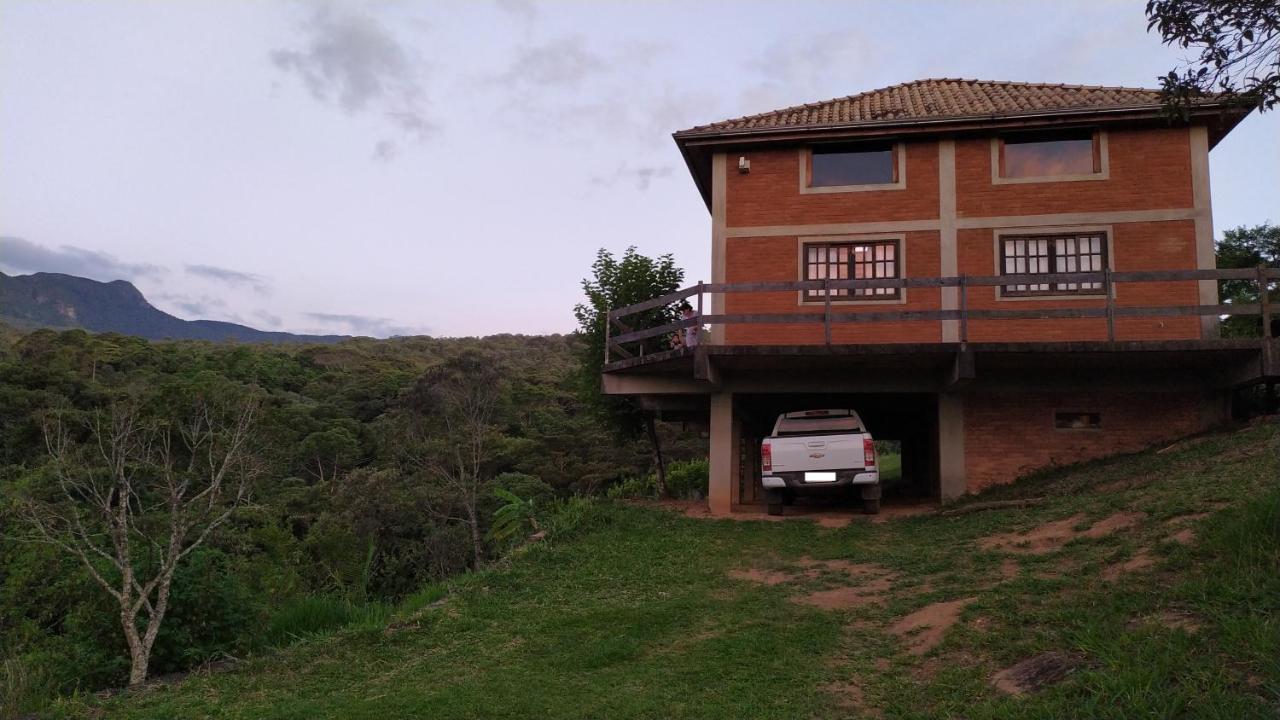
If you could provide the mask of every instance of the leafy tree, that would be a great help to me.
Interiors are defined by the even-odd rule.
[[[333,481],[341,471],[354,465],[361,455],[359,442],[350,429],[343,423],[324,430],[311,433],[302,442],[299,449],[300,457],[306,471],[316,477],[318,483],[322,485]]]
[[[54,487],[30,493],[20,507],[35,540],[53,545],[79,560],[92,578],[119,605],[119,618],[130,655],[129,685],[138,685],[146,679],[152,651],[168,608],[174,576],[184,558],[204,544],[211,532],[226,522],[247,495],[256,470],[251,443],[257,402],[247,399],[235,408],[224,408],[200,401],[188,416],[169,422],[144,417],[137,402],[127,400],[89,417],[84,440],[80,440],[58,414],[53,415],[44,429]]]
[[[578,334],[583,340],[579,356],[579,390],[584,401],[596,411],[621,438],[630,439],[644,433],[651,445],[660,494],[667,496],[666,467],[653,413],[642,411],[627,399],[604,395],[599,391],[600,375],[605,356],[607,314],[610,310],[656,298],[678,290],[684,278],[684,271],[676,266],[672,255],[668,254],[652,258],[640,254],[634,246],[627,248],[620,260],[604,249],[600,250],[592,267],[592,277],[583,280],[582,286],[587,302],[575,305],[574,314],[579,323]],[[678,310],[672,306],[664,306],[630,316],[626,320],[627,326],[634,330],[658,327],[678,320]],[[664,338],[644,339],[647,351],[662,350]]]
[[[484,560],[484,549],[480,507],[493,478],[491,455],[504,439],[497,425],[505,382],[502,369],[492,358],[478,353],[467,353],[432,368],[419,381],[419,406],[431,434],[424,436],[413,462],[437,481],[445,492],[440,503],[434,505],[434,511],[444,519],[465,523],[472,542],[473,567],[480,568]]]
[[[1267,224],[1251,227],[1243,226],[1225,231],[1222,239],[1216,244],[1217,267],[1223,269],[1239,269],[1263,266],[1270,268],[1280,267],[1280,226]],[[1259,303],[1259,288],[1255,280],[1227,280],[1220,282],[1220,297],[1224,303],[1245,305]],[[1222,322],[1222,334],[1227,337],[1258,336],[1262,334],[1261,319],[1257,316],[1241,316],[1229,316]],[[1275,287],[1269,287],[1269,296],[1272,302],[1280,306],[1280,294]]]
[[[1211,92],[1219,92],[1245,106],[1255,106],[1265,111],[1280,103],[1280,4],[1275,0],[1149,0],[1146,6],[1148,30],[1157,29],[1164,42],[1184,49],[1198,48],[1200,57],[1160,78],[1170,111],[1185,116],[1190,105],[1196,98]]]

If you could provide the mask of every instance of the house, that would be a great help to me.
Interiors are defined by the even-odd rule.
[[[611,311],[603,391],[626,396],[663,417],[706,422],[710,428],[711,510],[721,513],[760,502],[758,446],[779,411],[847,405],[857,408],[877,437],[902,441],[905,483],[913,494],[945,500],[1013,479],[1038,468],[1139,449],[1200,430],[1229,417],[1231,389],[1276,375],[1275,340],[1218,338],[1218,319],[1226,313],[1269,314],[1268,306],[1219,306],[1218,280],[1262,281],[1268,271],[1215,270],[1208,153],[1249,111],[1212,97],[1175,122],[1164,113],[1157,90],[936,78],[697,127],[673,135],[711,216],[712,279],[660,299]],[[657,343],[682,323],[647,329],[627,324],[638,312],[680,301],[695,302],[710,333],[699,347],[664,350]]]

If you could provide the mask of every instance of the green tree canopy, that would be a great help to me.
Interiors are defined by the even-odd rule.
[[[1217,244],[1217,267],[1221,269],[1241,269],[1262,266],[1273,268],[1280,267],[1280,227],[1268,223],[1251,227],[1243,226],[1225,231],[1221,240]],[[1220,282],[1220,299],[1225,303],[1245,305],[1257,303],[1259,299],[1259,287],[1255,280],[1228,280]],[[1261,336],[1261,319],[1257,316],[1231,316],[1222,322],[1222,335],[1228,337]],[[1280,299],[1280,295],[1275,287],[1269,287],[1269,297],[1273,303]]]
[[[662,296],[679,289],[684,277],[684,271],[676,266],[672,255],[667,254],[652,258],[642,255],[633,246],[628,248],[620,259],[605,249],[600,250],[592,267],[592,276],[581,282],[587,301],[575,306],[574,313],[579,323],[578,334],[582,339],[579,368],[579,387],[582,400],[599,415],[620,438],[633,439],[643,433],[648,436],[653,451],[660,491],[666,496],[665,465],[653,415],[642,411],[627,399],[601,394],[600,375],[605,357],[607,316],[610,310]],[[664,306],[628,316],[625,322],[631,330],[653,328],[675,321],[679,315],[674,306]],[[666,350],[664,337],[644,339],[648,351]]]
[[[1157,29],[1164,42],[1184,49],[1197,48],[1199,57],[1170,72],[1160,79],[1170,109],[1185,116],[1188,106],[1195,98],[1211,92],[1220,92],[1246,106],[1254,106],[1266,111],[1280,102],[1280,3],[1275,0],[1149,0],[1146,6],[1148,29]]]

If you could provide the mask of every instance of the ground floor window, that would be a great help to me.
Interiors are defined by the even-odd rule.
[[[804,280],[893,279],[900,277],[900,249],[898,240],[809,243],[804,244]],[[864,299],[891,300],[901,298],[900,288],[837,288],[830,291],[832,299]],[[821,289],[805,290],[805,300],[825,300],[825,291]]]
[[[1001,275],[1044,274],[1098,272],[1106,268],[1107,238],[1104,232],[1042,235],[1011,235],[1001,236]],[[1003,296],[1061,295],[1065,294],[1094,295],[1102,292],[1102,283],[1053,282],[1054,283],[1014,284],[1002,286]]]

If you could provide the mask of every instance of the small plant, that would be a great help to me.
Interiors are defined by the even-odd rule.
[[[625,478],[620,482],[609,487],[606,491],[606,497],[613,499],[633,499],[637,498],[650,499],[658,496],[654,476],[651,474],[646,476],[633,476]]]
[[[488,535],[489,539],[496,544],[503,547],[510,545],[514,540],[525,534],[527,530],[537,531],[539,527],[534,515],[534,501],[522,499],[513,493],[502,488],[495,488],[494,495],[505,503],[494,512],[492,522]]]
[[[16,718],[26,712],[43,708],[53,694],[52,684],[43,669],[19,656],[9,654],[0,663],[0,718]]]
[[[549,538],[557,540],[567,539],[595,525],[602,515],[600,511],[601,505],[593,499],[582,496],[572,496],[557,503],[545,517],[543,524]]]

